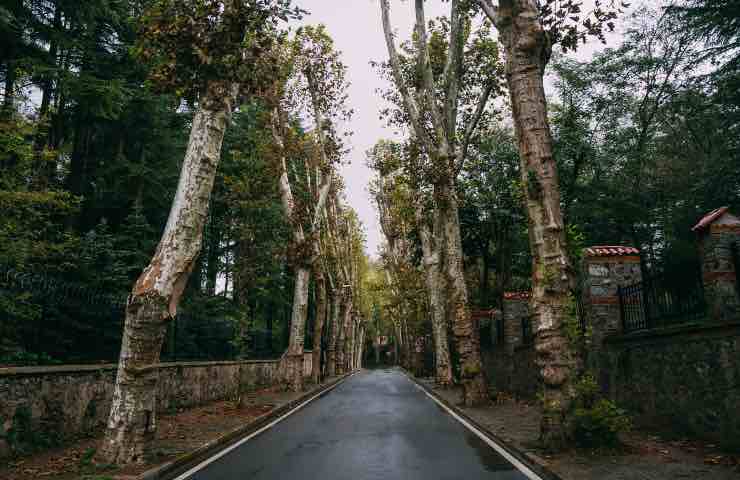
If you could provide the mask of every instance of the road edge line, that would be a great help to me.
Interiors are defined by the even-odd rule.
[[[183,480],[224,456],[248,441],[271,428],[317,399],[329,393],[345,381],[360,371],[355,371],[342,376],[316,390],[311,391],[291,401],[285,403],[258,417],[248,424],[231,431],[174,460],[153,468],[135,477],[135,480]]]
[[[472,418],[456,406],[452,405],[414,377],[404,370],[403,372],[417,387],[451,416],[515,466],[519,471],[531,480],[563,480],[562,478],[524,452],[498,437],[498,436]]]

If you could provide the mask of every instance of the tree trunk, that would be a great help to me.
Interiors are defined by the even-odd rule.
[[[447,322],[443,292],[443,277],[441,269],[441,257],[439,249],[441,242],[433,242],[432,234],[424,220],[420,205],[417,205],[416,219],[420,234],[423,256],[423,264],[427,291],[429,295],[430,309],[432,317],[432,328],[435,353],[435,371],[436,381],[441,387],[446,388],[451,386],[453,382],[452,370],[449,347]],[[435,232],[440,232],[440,216],[435,208]]]
[[[357,323],[353,314],[350,319],[350,323],[348,340],[347,349],[348,354],[347,363],[348,372],[352,372],[354,369],[355,361],[356,339],[357,341],[358,328]]]
[[[303,391],[303,359],[306,321],[308,306],[308,299],[310,275],[310,269],[306,266],[298,266],[295,271],[295,282],[292,312],[290,326],[289,344],[287,354],[285,358],[285,375],[286,385],[289,390],[296,392]]]
[[[327,303],[326,282],[322,271],[316,271],[314,276],[316,288],[316,317],[314,327],[312,353],[312,381],[317,385],[321,379],[321,362],[322,334],[327,313]]]
[[[462,386],[462,402],[467,406],[480,405],[488,399],[488,388],[480,352],[480,335],[478,327],[473,320],[468,303],[468,291],[464,274],[460,226],[458,214],[458,201],[454,184],[449,178],[446,184],[435,186],[436,203],[441,212],[444,232],[445,264],[447,275],[447,287],[449,291],[449,312],[460,360],[460,382]]]
[[[349,366],[348,362],[349,360],[349,352],[348,348],[350,339],[350,334],[353,303],[351,296],[349,292],[344,314],[344,318],[342,322],[342,328],[340,332],[341,336],[338,353],[339,353],[338,363],[340,370],[337,372],[342,374],[347,373]]]
[[[544,69],[550,55],[550,44],[538,20],[537,4],[532,0],[512,0],[500,8],[496,22],[506,53],[506,74],[520,154],[522,179],[525,188],[529,221],[529,234],[533,266],[533,289],[532,304],[535,315],[535,340],[536,360],[543,382],[543,411],[540,436],[546,448],[561,449],[569,441],[568,418],[572,408],[572,391],[578,365],[577,358],[567,339],[567,332],[569,292],[575,280],[566,249],[566,242],[560,205],[560,195],[556,165],[552,152],[552,140],[548,121],[546,100],[543,84]]]
[[[355,357],[354,370],[359,370],[362,366],[362,360],[365,330],[363,325],[361,323],[358,327],[358,332],[356,345],[355,352]]]
[[[156,427],[158,365],[162,343],[169,323],[175,317],[178,304],[201,248],[202,234],[225,131],[229,121],[236,91],[233,86],[213,82],[206,91],[194,119],[176,193],[164,232],[154,257],[135,284],[127,303],[125,325],[117,375],[106,433],[99,452],[100,459],[105,463],[116,464],[143,463],[148,441],[153,439]]]
[[[343,305],[341,294],[335,290],[332,293],[332,312],[330,329],[329,334],[329,338],[327,344],[327,375],[331,377],[335,376],[337,372],[337,360],[336,349],[339,333],[340,324],[341,312],[340,312]]]
[[[374,349],[376,367],[380,365],[380,337],[376,332],[375,338],[373,343],[374,345]]]
[[[6,72],[4,88],[4,95],[2,113],[8,116],[14,112],[15,104],[14,97],[15,93],[16,71],[15,62],[9,60],[6,64]]]

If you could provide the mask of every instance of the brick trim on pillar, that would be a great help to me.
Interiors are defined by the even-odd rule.
[[[740,219],[728,211],[728,207],[721,207],[704,216],[692,229],[697,235],[699,251],[702,269],[702,278],[709,316],[714,320],[723,321],[735,318],[740,314],[740,294],[737,287],[738,275],[736,268],[737,259],[733,258],[740,249]]]
[[[642,281],[642,276],[640,258],[640,252],[637,248],[621,246],[597,246],[584,249],[582,283],[583,302],[590,325],[593,331],[594,343],[598,348],[606,335],[622,332],[619,303],[618,288],[633,284]]]
[[[508,353],[513,355],[515,348],[523,345],[522,320],[531,316],[529,301],[530,303],[531,292],[505,292],[503,298],[504,337],[504,342]]]

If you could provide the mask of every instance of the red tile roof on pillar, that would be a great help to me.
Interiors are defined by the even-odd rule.
[[[712,223],[723,215],[727,212],[729,208],[725,206],[726,207],[721,207],[712,211],[703,217],[692,229],[692,231],[696,232],[703,229],[707,227]]]
[[[525,291],[523,292],[505,292],[504,295],[504,299],[509,300],[528,300],[531,296],[531,292]]]
[[[595,247],[586,248],[584,253],[588,256],[593,257],[622,256],[626,256],[639,255],[640,253],[639,249],[627,246],[593,246]]]

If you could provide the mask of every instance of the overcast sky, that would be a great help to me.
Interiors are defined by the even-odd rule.
[[[380,20],[379,0],[296,0],[296,4],[312,13],[303,21],[307,24],[324,24],[333,38],[337,49],[343,53],[343,59],[348,68],[349,79],[351,86],[349,91],[350,103],[355,112],[350,128],[354,133],[351,152],[348,159],[350,164],[341,169],[347,188],[347,200],[359,215],[366,229],[368,254],[375,257],[382,238],[376,211],[368,194],[368,182],[373,173],[365,166],[365,153],[380,139],[394,137],[394,132],[383,125],[379,118],[379,113],[382,103],[375,91],[385,86],[369,63],[372,60],[381,61],[388,58]],[[413,23],[413,1],[391,0],[391,18],[400,40],[409,38]],[[438,0],[431,0],[427,2],[427,19],[449,12],[449,4]],[[591,44],[577,54],[580,59],[590,57],[600,46]]]

